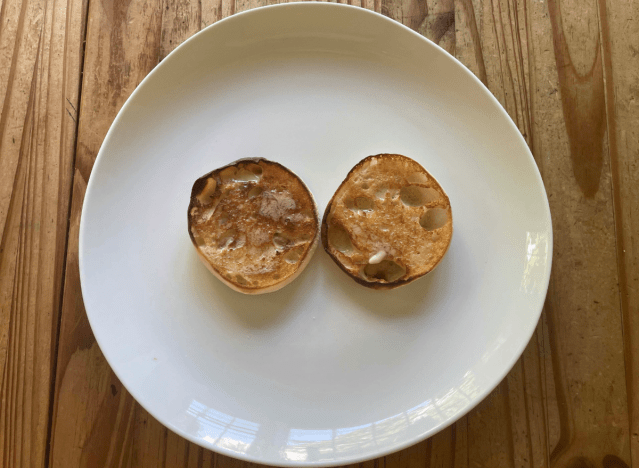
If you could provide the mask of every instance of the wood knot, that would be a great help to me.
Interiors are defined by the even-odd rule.
[[[594,463],[584,457],[580,456],[579,457],[575,457],[570,460],[566,465],[565,468],[595,468],[595,467]]]
[[[602,461],[603,468],[629,468],[629,465],[617,456],[615,455],[609,454],[605,455]]]

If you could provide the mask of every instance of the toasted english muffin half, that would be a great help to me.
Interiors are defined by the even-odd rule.
[[[197,179],[193,185],[188,212],[188,233],[201,260],[214,275],[232,289],[247,294],[261,294],[275,291],[287,285],[301,273],[311,259],[319,240],[319,218],[316,204],[310,191],[298,176],[282,165],[265,159],[258,158],[239,160],[211,172]]]
[[[434,269],[444,256],[450,244],[453,232],[452,215],[449,198],[436,180],[419,163],[408,157],[396,154],[380,154],[365,158],[352,169],[337,190],[326,208],[322,221],[321,234],[323,247],[339,267],[358,283],[373,289],[392,289],[409,283],[425,275]]]

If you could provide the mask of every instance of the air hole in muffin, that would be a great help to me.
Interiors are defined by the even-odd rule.
[[[420,224],[425,230],[432,231],[438,229],[446,225],[449,219],[449,214],[447,208],[436,207],[427,210],[420,218]]]
[[[435,189],[414,185],[402,187],[400,191],[400,200],[407,206],[417,207],[436,200],[439,199],[439,194]]]
[[[260,180],[260,176],[257,175],[253,172],[245,168],[241,168],[233,177],[233,180],[239,182],[256,182]]]
[[[410,174],[407,178],[408,183],[411,184],[420,184],[425,185],[429,182],[428,178],[424,173],[416,172],[417,173]]]
[[[233,166],[231,166],[224,169],[219,173],[221,181],[224,183],[227,183],[232,180],[233,176],[237,173],[237,168]]]
[[[300,260],[303,248],[297,248],[292,250],[291,250],[284,255],[284,259],[287,263],[291,263],[292,264],[296,263]]]
[[[356,208],[363,211],[373,211],[375,207],[374,201],[371,199],[367,197],[357,197],[354,202]]]
[[[247,169],[251,171],[254,174],[259,177],[261,177],[263,173],[263,169],[260,165],[256,164],[249,164],[248,166],[247,164]]]
[[[258,196],[263,192],[263,188],[258,186],[254,186],[248,193],[248,197],[251,198],[253,198]]]
[[[289,242],[290,241],[288,237],[287,237],[281,233],[275,233],[273,236],[273,244],[274,244],[276,248],[281,249],[285,247]]]
[[[226,231],[219,237],[217,245],[220,249],[226,248],[230,246],[234,241],[237,234],[237,230],[235,229],[229,229]]]
[[[363,278],[369,281],[382,280],[388,282],[393,282],[405,275],[406,271],[405,267],[392,260],[387,259],[375,264],[367,264],[362,270]]]
[[[386,195],[389,191],[389,189],[386,185],[382,184],[377,187],[375,194],[375,197],[381,200],[384,200]]]
[[[211,203],[217,186],[217,183],[214,177],[209,177],[207,180],[204,188],[197,197],[196,197],[201,204],[206,205]]]
[[[329,225],[328,230],[328,241],[331,246],[338,251],[347,254],[354,250],[352,242],[350,237],[347,231],[340,225]]]

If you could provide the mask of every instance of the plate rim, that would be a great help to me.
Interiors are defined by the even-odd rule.
[[[524,334],[528,338],[522,341],[497,380],[480,392],[478,397],[466,407],[449,419],[419,434],[404,438],[401,442],[390,444],[387,448],[358,455],[326,461],[267,460],[245,453],[240,453],[208,443],[202,439],[195,438],[164,418],[160,417],[137,396],[137,391],[132,391],[114,366],[94,327],[89,310],[85,302],[85,311],[95,339],[110,368],[137,403],[161,424],[176,434],[199,446],[217,453],[247,462],[285,467],[329,467],[362,462],[382,457],[405,449],[423,441],[450,426],[465,416],[488,396],[506,377],[520,358],[531,340],[542,313],[549,286],[554,246],[552,217],[547,192],[537,164],[528,145],[517,126],[502,105],[484,83],[460,61],[447,51],[426,37],[399,22],[372,10],[352,5],[319,1],[301,1],[301,2],[277,4],[258,7],[243,11],[221,19],[197,32],[184,41],[172,51],[144,77],[125,101],[112,122],[101,144],[90,173],[82,205],[79,230],[78,247],[78,259],[80,287],[84,304],[86,268],[84,263],[85,213],[94,185],[92,176],[104,158],[105,143],[111,138],[117,124],[146,81],[164,68],[174,54],[178,54],[182,48],[202,34],[224,23],[236,21],[248,16],[261,14],[265,10],[324,9],[337,11],[349,9],[363,15],[369,15],[410,33],[415,38],[455,63],[465,75],[471,78],[491,101],[515,132],[515,138],[519,140],[533,168],[537,184],[535,188],[541,195],[548,227],[548,254],[544,272],[544,283],[532,310],[537,310],[535,325]]]

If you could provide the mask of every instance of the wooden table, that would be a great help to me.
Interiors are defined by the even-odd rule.
[[[361,0],[361,7],[376,10],[420,32],[459,58],[486,84],[511,115],[532,149],[546,186],[553,216],[555,247],[553,272],[545,308],[532,340],[510,374],[484,402],[450,428],[401,452],[361,465],[368,467],[497,467],[620,468],[639,464],[639,123],[639,0]],[[85,187],[100,145],[118,110],[142,78],[176,46],[200,29],[234,13],[273,2],[269,0],[0,0],[0,365],[0,459],[3,467],[219,467],[249,465],[202,449],[168,431],[137,404],[112,373],[92,335],[83,306],[78,274],[78,230]]]

